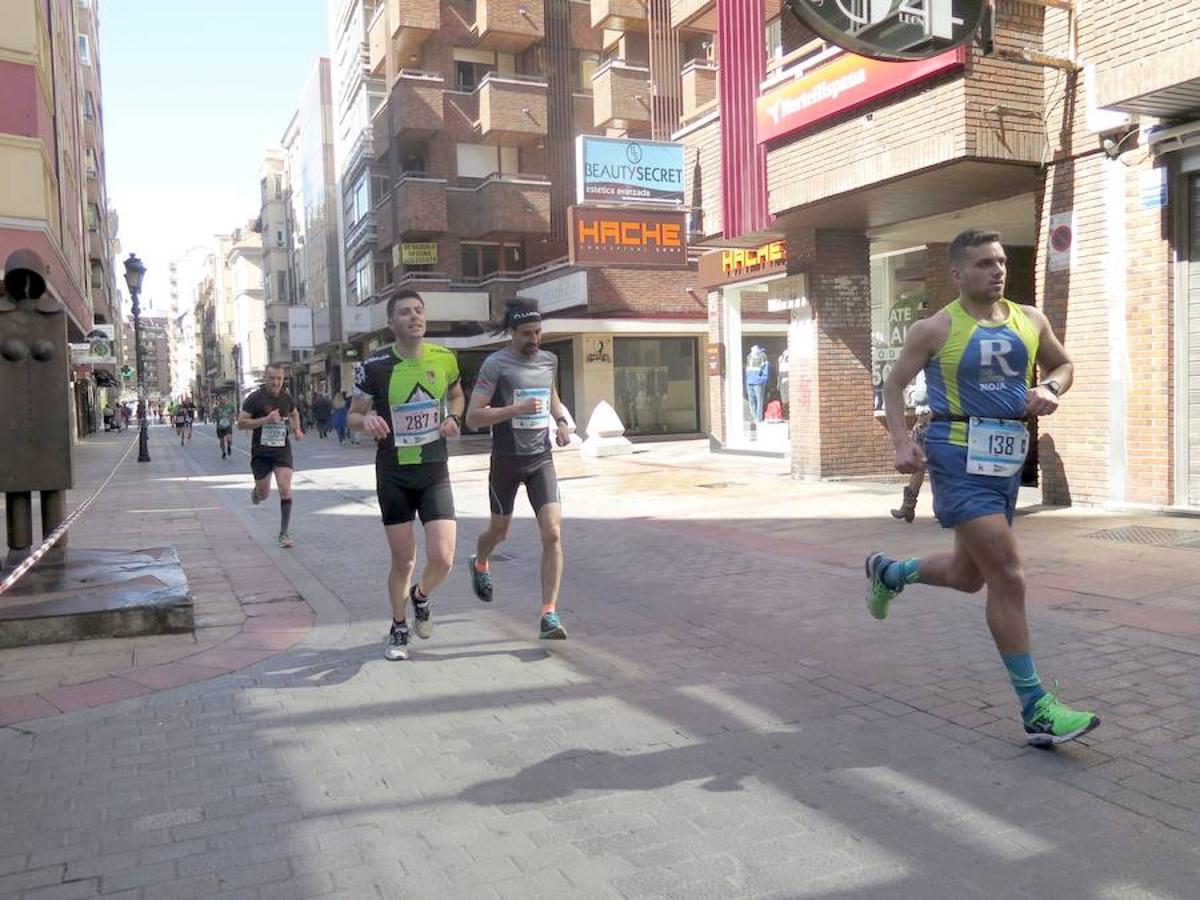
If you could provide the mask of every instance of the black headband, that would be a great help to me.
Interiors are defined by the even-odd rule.
[[[514,311],[509,314],[509,319],[510,325],[527,324],[525,323],[541,321],[541,314],[536,310],[528,310],[524,311]]]

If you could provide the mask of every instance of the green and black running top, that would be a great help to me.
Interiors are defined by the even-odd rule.
[[[399,358],[394,346],[378,351],[356,367],[353,396],[371,399],[373,411],[389,422],[392,431],[387,438],[377,440],[377,461],[403,465],[413,465],[428,462],[443,462],[447,460],[446,443],[440,432],[440,426],[446,412],[446,392],[460,381],[459,367],[454,352],[440,346],[423,341],[420,357]]]

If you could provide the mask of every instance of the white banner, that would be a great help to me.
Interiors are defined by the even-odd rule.
[[[365,333],[371,331],[371,312],[369,307],[355,306],[345,306],[343,310],[343,326],[345,335]]]
[[[313,336],[312,308],[295,306],[289,308],[289,349],[294,350],[314,349]]]

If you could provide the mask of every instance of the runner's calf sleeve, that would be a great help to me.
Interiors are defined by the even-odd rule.
[[[289,526],[293,502],[292,498],[280,499],[281,523],[280,529],[281,533],[287,533]]]

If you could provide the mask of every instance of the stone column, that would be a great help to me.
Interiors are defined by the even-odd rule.
[[[718,376],[708,375],[707,359],[701,360],[702,372],[701,377],[707,379],[708,387],[707,397],[709,409],[709,429],[710,439],[722,446],[725,442],[725,397],[724,378],[729,377],[729,362],[730,350],[725,339],[722,311],[722,294],[720,290],[714,290],[707,293],[708,321],[708,343],[720,345],[723,350],[725,362],[725,370],[723,375]]]
[[[827,478],[881,475],[892,472],[892,450],[884,423],[872,413],[869,242],[863,232],[826,229],[806,229],[788,234],[790,269],[807,273],[810,308],[795,315],[789,333],[792,473],[795,478]]]

